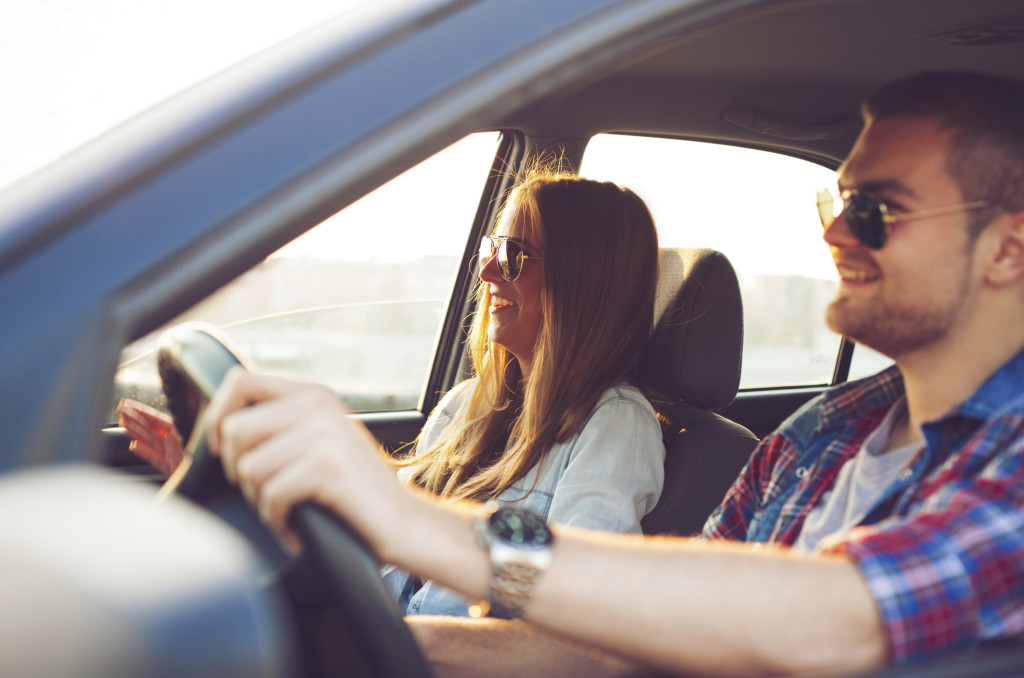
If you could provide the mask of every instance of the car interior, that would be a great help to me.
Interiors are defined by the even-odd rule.
[[[973,69],[1018,77],[1024,75],[1024,9],[1019,0],[797,0],[759,3],[730,2],[728,9],[681,3],[658,23],[649,21],[555,63],[548,77],[517,85],[504,97],[435,124],[424,140],[375,149],[376,157],[359,156],[366,170],[355,179],[322,159],[310,164],[295,184],[236,200],[230,218],[219,215],[211,234],[166,233],[168,254],[140,259],[129,283],[109,283],[110,297],[126,309],[99,320],[114,346],[97,348],[96,370],[107,380],[102,387],[68,386],[54,400],[72,401],[84,390],[99,403],[46,435],[56,437],[103,419],[102,439],[93,442],[92,459],[147,481],[162,481],[128,451],[129,440],[113,419],[111,402],[155,390],[155,338],[184,319],[202,319],[213,295],[261,266],[283,268],[271,254],[421,161],[473,134],[496,135],[464,222],[457,224],[458,239],[448,247],[441,292],[433,293],[421,367],[410,398],[392,407],[362,407],[356,415],[389,451],[407,450],[440,397],[468,374],[463,339],[474,309],[475,256],[480,238],[492,229],[501,201],[513,185],[516,172],[538,158],[558,158],[565,166],[587,169],[589,149],[601,136],[704,144],[717,148],[767,152],[832,171],[838,168],[860,131],[859,102],[881,83],[922,70]],[[656,325],[641,372],[662,418],[667,451],[665,488],[661,501],[642,523],[646,534],[695,535],[742,468],[757,442],[812,396],[859,375],[853,366],[863,349],[838,336],[816,358],[821,378],[743,383],[753,353],[745,342],[761,330],[751,312],[778,319],[765,332],[787,330],[785,352],[798,342],[819,351],[819,335],[803,337],[766,298],[745,293],[749,275],[731,250],[703,245],[699,233],[715,230],[728,211],[748,226],[749,242],[729,235],[739,252],[756,247],[759,232],[770,231],[762,202],[744,202],[750,183],[728,187],[734,199],[700,222],[687,224],[694,238],[662,242]],[[1021,664],[1021,646],[995,647],[957,663],[877,674],[908,676],[1003,676]],[[144,180],[133,177],[96,193],[101,196],[74,213],[85,220]],[[115,367],[132,366],[140,353],[154,358],[153,375],[125,377],[135,390],[108,383]],[[13,232],[0,240],[17,244],[0,254],[0,269],[47,238]],[[684,203],[704,190],[676,179],[670,200]],[[821,316],[803,291],[786,313]],[[152,176],[179,156],[154,153],[154,161],[136,176]],[[766,292],[784,293],[783,271],[763,275]],[[423,106],[416,115],[451,114],[459,97],[445,90],[453,108]],[[195,138],[215,137],[231,126],[219,120]],[[385,668],[368,658],[370,675],[422,670]],[[494,64],[481,66],[481,82],[501,69],[497,53]],[[527,46],[543,59],[552,37]],[[198,89],[195,102],[217,91],[217,80]],[[814,186],[796,186],[812,207]],[[428,82],[431,64],[424,60],[418,81]],[[176,120],[187,107],[169,108],[166,120]],[[55,218],[51,236],[73,220]],[[144,128],[141,124],[116,138],[125,141]],[[389,122],[391,133],[413,118]],[[276,365],[284,360],[276,353],[265,364]],[[235,318],[220,327],[230,334]],[[523,10],[541,12],[541,2]]]
[[[736,276],[727,259],[719,252],[706,249],[663,249],[656,305],[657,318],[651,344],[642,364],[645,382],[663,422],[666,448],[665,481],[660,501],[642,521],[645,534],[698,535],[705,519],[719,503],[742,469],[759,440],[748,429],[715,413],[732,403],[738,388],[742,347],[742,304]]]
[[[360,416],[389,449],[399,449],[414,439],[425,416],[446,390],[467,373],[460,340],[473,306],[475,241],[489,229],[513,178],[498,169],[525,167],[536,157],[557,157],[568,166],[585,166],[588,144],[595,135],[609,134],[691,140],[769,151],[836,168],[859,133],[859,101],[878,84],[903,74],[929,68],[972,68],[1016,74],[1021,50],[1021,23],[1013,0],[988,0],[970,3],[949,0],[916,1],[860,0],[853,2],[775,3],[713,22],[630,50],[628,59],[600,69],[550,95],[514,109],[490,125],[503,133],[472,219],[465,227],[463,260],[452,283],[429,374],[416,408],[385,413],[369,411]],[[736,388],[723,384],[714,396],[678,395],[678,385],[660,383],[654,388],[670,399],[713,412],[763,437],[801,404],[823,388],[847,380],[855,349],[851,342],[840,341],[826,379],[816,383],[795,384],[780,380],[769,388]],[[679,372],[733,379],[741,364],[742,342],[735,356],[727,350],[743,333],[741,313],[738,326],[716,325],[703,346],[718,349],[712,360],[694,356],[700,338],[686,344]],[[108,435],[107,458],[128,462],[123,439]],[[666,328],[660,324],[655,334],[657,347]],[[733,476],[733,465],[722,464],[721,473]],[[682,185],[677,199],[693,199]],[[750,206],[747,218],[758,219],[757,208]],[[647,372],[661,376],[668,373],[656,368]],[[714,228],[714,224],[699,224],[697,230]]]

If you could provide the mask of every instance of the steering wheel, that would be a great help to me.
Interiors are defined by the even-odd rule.
[[[194,322],[174,328],[162,337],[157,360],[166,400],[178,431],[187,442],[182,465],[160,492],[174,491],[212,509],[244,532],[277,568],[289,559],[235,486],[228,484],[219,459],[209,454],[202,417],[206,405],[230,368],[239,365],[248,368],[249,360],[214,328]],[[304,544],[301,559],[306,560],[315,580],[313,587],[322,592],[326,586],[338,611],[353,634],[351,648],[358,648],[371,675],[381,677],[429,678],[433,674],[405,622],[396,600],[383,584],[378,563],[362,539],[339,517],[317,505],[308,502],[293,509],[289,522]]]

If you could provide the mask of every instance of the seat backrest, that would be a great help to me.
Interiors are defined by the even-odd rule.
[[[742,359],[743,327],[742,303],[736,274],[726,256],[713,249],[663,248],[652,338],[640,371],[656,409],[663,418],[666,450],[665,481],[660,503],[641,521],[645,534],[696,534],[741,471],[758,441],[749,430],[715,413],[732,403],[738,389]]]

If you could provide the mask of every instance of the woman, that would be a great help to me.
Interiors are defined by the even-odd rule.
[[[414,457],[398,471],[402,478],[444,498],[516,503],[558,523],[617,532],[640,532],[640,519],[654,506],[661,492],[664,454],[660,426],[651,405],[634,385],[633,372],[649,338],[657,277],[657,235],[645,203],[630,190],[565,174],[535,174],[518,186],[507,201],[495,235],[484,238],[481,248],[478,308],[468,342],[475,377],[453,388],[441,402],[421,432]],[[467,615],[467,601],[449,591],[386,567],[385,578],[409,614]]]
[[[610,531],[640,532],[640,519],[653,508],[662,490],[664,452],[659,421],[649,402],[635,386],[634,372],[652,328],[658,261],[657,233],[644,202],[628,189],[571,175],[537,172],[521,183],[506,202],[495,235],[485,237],[481,244],[478,305],[468,343],[475,376],[451,389],[428,419],[411,458],[397,463],[399,477],[443,498],[516,503],[557,523]],[[384,569],[385,580],[409,614],[467,615],[467,603],[459,595],[390,567]],[[135,451],[146,458],[166,459],[162,446],[180,457],[180,445],[172,433],[165,436],[139,407],[129,403],[122,408],[122,420],[135,439]]]

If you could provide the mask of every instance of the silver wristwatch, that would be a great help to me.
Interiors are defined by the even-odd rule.
[[[480,543],[489,550],[492,572],[488,601],[479,605],[486,610],[487,616],[511,619],[520,617],[523,608],[531,598],[535,583],[551,562],[553,537],[544,519],[537,515],[521,508],[497,508],[477,521],[477,535]]]

